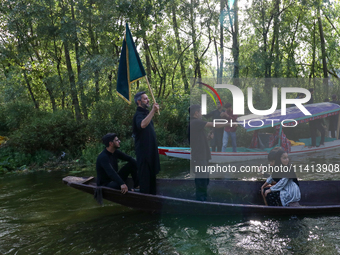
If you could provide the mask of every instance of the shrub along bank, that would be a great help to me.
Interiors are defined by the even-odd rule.
[[[91,165],[95,163],[97,156],[104,147],[101,143],[101,137],[109,132],[117,133],[121,141],[121,150],[134,156],[134,142],[132,136],[132,120],[136,107],[134,103],[129,105],[119,100],[113,101],[100,101],[93,106],[89,119],[77,122],[72,112],[64,110],[53,112],[35,110],[33,105],[20,103],[13,103],[0,105],[0,136],[6,136],[10,139],[0,147],[0,174],[20,169],[41,167],[47,162],[57,163],[61,161],[78,162],[82,164]],[[168,98],[159,101],[160,107],[160,115],[156,114],[154,118],[155,129],[160,146],[188,147],[187,135],[189,96],[172,95]],[[241,126],[237,130],[237,146],[249,147],[253,132],[246,132]],[[289,138],[295,140],[302,137],[295,137],[297,129],[288,129],[284,131]],[[309,133],[307,125],[300,125],[298,134],[304,133],[307,138]],[[261,131],[270,133],[274,130],[269,128]]]
[[[77,122],[72,112],[64,110],[52,112],[36,110],[32,104],[14,103],[0,105],[0,135],[7,136],[9,139],[4,146],[0,147],[0,173],[5,173],[14,170],[43,165],[47,162],[57,162],[61,160],[75,160],[84,164],[93,164],[98,154],[103,148],[101,137],[109,132],[117,133],[121,141],[121,150],[134,156],[134,144],[132,136],[132,120],[136,107],[134,103],[129,105],[119,100],[114,101],[100,101],[93,106],[89,119]],[[161,114],[154,117],[155,128],[160,146],[187,146],[187,134],[189,96],[178,96],[174,95],[159,101]]]

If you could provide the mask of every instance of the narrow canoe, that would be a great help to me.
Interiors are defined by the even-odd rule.
[[[135,209],[156,213],[169,214],[204,215],[238,215],[265,216],[270,215],[274,216],[293,215],[309,215],[340,214],[340,181],[300,181],[301,196],[300,207],[293,208],[285,207],[265,206],[259,190],[264,181],[215,180],[211,180],[208,189],[209,198],[207,202],[195,201],[195,185],[193,180],[185,179],[157,179],[157,195],[142,194],[135,192],[129,192],[123,195],[117,190],[105,187],[101,187],[103,198],[110,201]],[[95,178],[89,178],[69,176],[63,178],[63,182],[69,186],[82,191],[93,195],[97,187]]]

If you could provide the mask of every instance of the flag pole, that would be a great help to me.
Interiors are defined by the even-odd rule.
[[[153,94],[151,87],[148,80],[147,76],[145,76],[148,86],[150,93],[154,102],[155,104],[156,102],[156,101]],[[158,113],[160,116],[160,112],[158,108]]]

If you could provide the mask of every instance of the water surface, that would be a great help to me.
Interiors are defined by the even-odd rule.
[[[340,215],[312,217],[256,218],[243,218],[237,214],[233,217],[219,216],[203,216],[199,217],[187,216],[156,215],[133,210],[110,202],[105,201],[104,206],[99,206],[91,196],[62,184],[62,178],[68,175],[88,176],[96,174],[92,168],[79,172],[71,172],[66,169],[62,171],[38,172],[5,176],[0,178],[0,254],[265,254],[340,254]],[[184,160],[162,161],[162,171],[159,177],[172,178],[187,178],[189,174],[189,163]],[[323,162],[327,160],[332,163],[340,162],[337,153],[330,157],[297,158],[302,165],[308,162]],[[337,175],[306,175],[304,179],[340,179]]]

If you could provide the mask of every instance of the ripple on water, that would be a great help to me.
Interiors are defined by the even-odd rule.
[[[242,218],[242,215],[228,216],[207,216],[203,217],[185,216],[168,216],[154,215],[132,210],[106,201],[104,206],[98,206],[91,196],[68,187],[62,184],[61,180],[65,173],[60,172],[48,174],[42,173],[15,177],[0,181],[1,192],[0,203],[0,254],[123,254],[247,254],[338,254],[340,245],[340,217],[335,216],[294,218],[266,218],[262,219]]]

